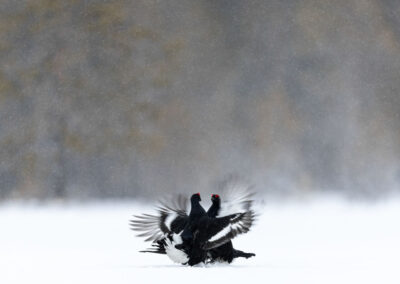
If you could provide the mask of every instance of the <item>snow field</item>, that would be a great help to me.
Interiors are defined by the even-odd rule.
[[[352,203],[335,199],[316,199],[308,202],[291,202],[267,204],[253,229],[248,233],[233,240],[234,247],[243,251],[256,253],[256,258],[236,260],[233,264],[202,265],[195,267],[187,267],[172,263],[167,256],[141,253],[137,251],[150,246],[128,229],[128,221],[132,215],[152,211],[151,206],[143,206],[136,203],[70,204],[41,206],[21,203],[0,205],[0,283],[143,283],[271,283],[400,283],[400,225],[400,201],[396,200],[374,204]]]

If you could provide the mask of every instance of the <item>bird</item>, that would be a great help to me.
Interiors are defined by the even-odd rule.
[[[171,206],[164,203],[158,207],[159,215],[154,215],[146,214],[133,216],[137,219],[131,220],[131,225],[132,229],[141,232],[138,236],[143,237],[147,237],[145,241],[153,241],[152,248],[142,251],[151,253],[166,254],[175,262],[180,263],[186,263],[193,265],[205,261],[207,255],[205,251],[201,249],[198,243],[193,244],[193,235],[198,229],[198,225],[203,216],[207,216],[206,212],[200,204],[201,198],[200,193],[195,193],[190,197],[191,208],[188,216],[184,208],[186,200],[179,195],[178,202]]]
[[[251,225],[254,214],[250,211],[242,213],[236,213],[221,217],[210,217],[199,203],[201,199],[199,194],[194,194],[191,198],[191,208],[186,226],[182,233],[178,235],[173,233],[172,242],[170,237],[166,242],[166,254],[172,259],[177,259],[177,254],[180,260],[183,253],[184,259],[188,265],[192,266],[202,262],[205,263],[210,255],[220,258],[224,258],[228,261],[232,261],[234,252],[232,244],[228,245],[224,250],[217,250],[211,255],[208,251],[214,249],[228,242],[238,234],[247,232]],[[211,212],[218,213],[218,200],[215,200],[214,207],[211,205]]]
[[[253,253],[246,253],[242,251],[234,249],[233,245],[231,240],[224,244],[208,251],[210,262],[220,261],[221,262],[226,262],[231,263],[234,258],[242,257],[249,258],[256,255]],[[217,194],[212,194],[211,197],[212,204],[208,210],[207,215],[212,218],[215,218],[218,214],[220,210],[221,206],[221,197]]]
[[[177,200],[172,206],[164,203],[158,207],[159,215],[143,214],[134,218],[131,222],[132,229],[141,233],[138,236],[146,237],[146,241],[153,241],[152,248],[146,250],[141,252],[147,252],[163,254],[167,254],[174,262],[191,265],[197,264],[201,262],[221,260],[231,262],[233,258],[241,256],[245,257],[250,256],[240,251],[234,250],[232,244],[229,245],[230,240],[237,235],[248,231],[254,220],[255,214],[250,208],[251,203],[244,199],[246,206],[244,212],[240,212],[223,216],[216,216],[220,210],[220,200],[218,195],[212,195],[213,204],[206,213],[204,209],[200,204],[201,198],[198,192],[190,198],[191,208],[188,216],[185,209],[186,198],[179,196]]]
[[[188,244],[193,237],[192,233],[196,228],[198,219],[206,214],[206,212],[200,204],[201,198],[200,193],[195,193],[190,197],[191,209],[188,216],[186,206],[188,199],[179,194],[176,201],[169,202],[170,204],[166,202],[159,202],[162,204],[158,208],[158,215],[143,214],[132,216],[136,219],[130,221],[132,230],[140,232],[137,236],[142,237],[146,237],[145,241],[153,241],[152,248],[140,252],[145,252],[165,254],[165,245],[169,238],[172,242],[173,234],[177,235],[183,239],[179,242],[182,243],[184,239]],[[177,236],[175,236],[174,242],[177,242]]]

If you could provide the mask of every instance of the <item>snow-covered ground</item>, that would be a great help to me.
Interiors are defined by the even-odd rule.
[[[213,265],[190,267],[173,264],[166,256],[140,253],[138,251],[149,246],[128,229],[128,220],[132,214],[152,211],[149,207],[132,203],[80,205],[76,204],[39,206],[30,204],[0,204],[0,283],[131,283],[318,283],[400,283],[400,201],[380,202],[376,204],[350,203],[333,199],[317,199],[309,202],[291,202],[268,204],[252,231],[235,239],[233,243],[239,249],[257,254],[256,258],[236,260],[232,265]]]

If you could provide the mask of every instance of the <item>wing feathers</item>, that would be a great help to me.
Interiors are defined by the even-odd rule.
[[[187,219],[187,213],[186,208],[188,203],[188,199],[182,195],[174,196],[175,198],[170,200],[169,202],[165,201],[159,202],[160,205],[156,207],[158,214],[156,215],[148,214],[134,215],[132,220],[130,222],[131,229],[139,233],[137,236],[142,237],[146,237],[145,241],[157,241],[162,239],[165,235],[170,233],[176,228],[181,228],[185,223]]]
[[[210,231],[210,235],[207,241],[203,245],[203,249],[209,250],[215,248],[224,244],[234,238],[240,234],[247,233],[252,225],[255,219],[255,215],[253,211],[249,209],[249,211],[242,213],[235,214],[221,218],[215,218],[212,222],[211,227],[214,227],[214,229]]]

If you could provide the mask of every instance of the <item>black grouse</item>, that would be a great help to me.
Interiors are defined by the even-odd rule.
[[[185,208],[187,201],[180,194],[178,197],[178,202],[173,204],[172,206],[164,203],[158,207],[159,215],[154,215],[144,214],[140,216],[134,216],[137,220],[130,220],[132,229],[141,232],[138,236],[143,237],[147,237],[145,241],[153,241],[152,248],[140,252],[148,252],[153,253],[166,254],[166,247],[168,239],[172,243],[173,241],[178,250],[191,250],[191,244],[193,240],[193,234],[197,229],[199,220],[208,214],[200,204],[201,199],[200,192],[192,195],[190,199],[191,208],[188,216]],[[179,244],[176,244],[177,233],[182,240],[179,240]],[[176,240],[172,240],[174,236]]]
[[[233,245],[231,240],[220,246],[213,249],[209,250],[208,254],[211,262],[218,261],[225,261],[231,263],[234,258],[242,257],[249,258],[256,255],[253,253],[246,253],[242,251],[234,249]],[[217,217],[221,207],[221,200],[219,194],[212,194],[211,198],[212,204],[210,208],[208,209],[207,214],[209,217],[213,218]]]
[[[138,236],[147,237],[146,241],[153,241],[153,248],[149,249],[143,252],[149,252],[167,254],[173,261],[184,264],[194,265],[201,262],[205,262],[209,258],[213,261],[218,259],[230,262],[233,258],[241,256],[252,256],[233,249],[232,244],[228,245],[224,249],[216,250],[222,245],[224,245],[237,235],[248,231],[254,220],[254,212],[248,207],[244,212],[232,214],[223,217],[215,218],[219,211],[219,206],[220,200],[215,200],[208,211],[212,217],[208,216],[205,211],[199,203],[201,199],[199,194],[194,194],[191,198],[191,208],[189,216],[186,213],[184,204],[186,203],[185,198],[179,197],[178,201],[175,205],[171,206],[163,204],[159,208],[159,216],[144,214],[140,216],[135,216],[136,220],[131,221],[132,228],[137,231],[141,232]]]

